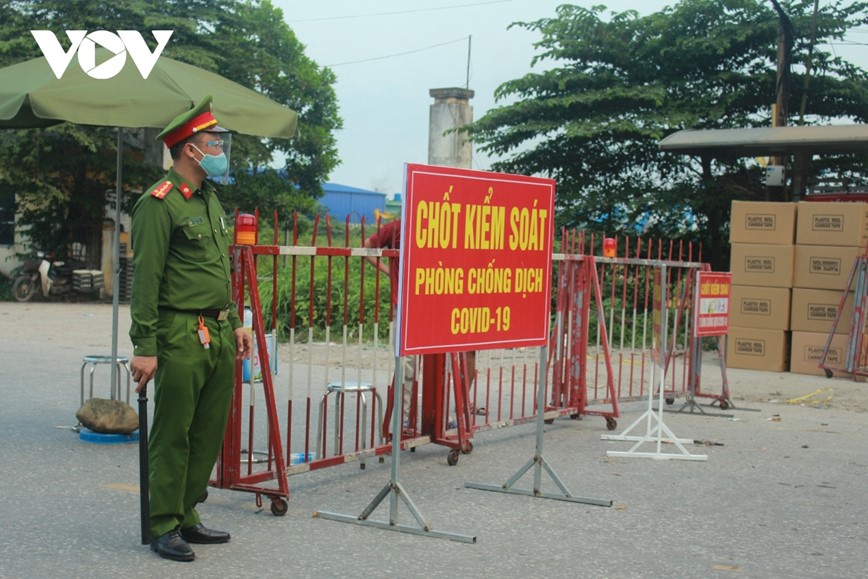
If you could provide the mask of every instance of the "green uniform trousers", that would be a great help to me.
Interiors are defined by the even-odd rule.
[[[195,508],[197,501],[205,491],[224,438],[234,384],[236,343],[230,322],[204,318],[210,334],[210,348],[205,349],[199,340],[197,314],[161,310],[157,327],[158,365],[155,377],[154,417],[149,439],[150,531],[153,539],[177,528],[188,528],[201,522]]]

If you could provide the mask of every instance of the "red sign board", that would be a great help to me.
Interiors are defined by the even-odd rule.
[[[408,164],[406,168],[404,211],[402,226],[398,320],[400,331],[398,345],[400,356],[455,351],[545,345],[549,330],[555,182],[549,179],[422,165]]]
[[[731,273],[726,273],[702,271],[698,271],[695,296],[694,319],[694,335],[698,337],[717,336],[728,334],[730,296],[731,292]]]

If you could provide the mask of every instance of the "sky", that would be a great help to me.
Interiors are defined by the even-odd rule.
[[[337,77],[335,88],[344,128],[336,134],[340,164],[327,179],[332,182],[391,194],[401,192],[404,163],[428,163],[428,124],[431,88],[466,87],[476,92],[471,101],[475,120],[497,105],[493,96],[497,86],[543,67],[530,68],[539,34],[517,27],[508,30],[510,23],[556,17],[556,8],[566,0],[340,0],[301,2],[296,0],[272,0],[284,13],[285,20],[305,47],[306,55],[319,64],[331,67]],[[674,4],[676,0],[578,0],[571,3],[586,6],[604,4],[609,11],[621,12],[632,8],[645,15]],[[839,54],[868,69],[868,44],[836,48]],[[474,150],[473,169],[490,170],[491,159]],[[868,42],[868,34],[863,34],[857,41]]]

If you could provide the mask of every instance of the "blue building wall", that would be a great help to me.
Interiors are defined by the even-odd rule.
[[[375,209],[384,212],[386,205],[386,194],[382,193],[333,183],[323,183],[324,194],[319,200],[331,215],[332,219],[343,221],[348,216],[351,223],[359,223],[363,216],[366,223],[376,223]]]

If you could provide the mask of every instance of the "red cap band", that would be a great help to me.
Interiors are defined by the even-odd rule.
[[[210,111],[195,117],[189,121],[183,124],[175,130],[165,136],[163,140],[166,146],[170,148],[181,141],[194,134],[217,124],[217,120]]]

